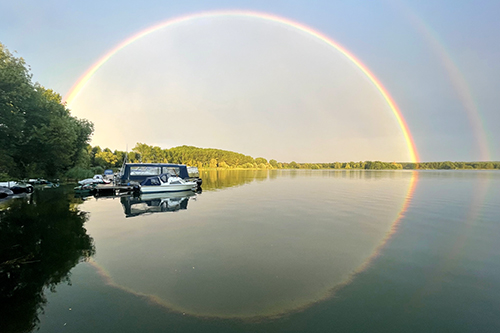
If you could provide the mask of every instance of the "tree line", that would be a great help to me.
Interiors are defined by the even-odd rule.
[[[131,152],[117,151],[112,151],[108,148],[102,149],[98,146],[93,147],[89,145],[87,149],[89,165],[91,168],[112,169],[120,168],[125,159],[129,162],[140,163],[165,163],[184,164],[192,166],[196,166],[200,169],[361,169],[370,170],[427,169],[500,169],[500,162],[427,162],[417,163],[370,161],[348,162],[316,163],[279,162],[274,159],[268,160],[262,157],[255,158],[239,153],[225,150],[209,148],[202,148],[190,146],[182,146],[164,149],[158,146],[152,146],[138,142]]]

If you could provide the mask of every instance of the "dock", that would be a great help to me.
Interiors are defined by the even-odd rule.
[[[123,185],[101,184],[100,184],[95,187],[94,191],[95,191],[94,195],[99,196],[110,196],[123,194],[132,193],[134,190],[133,186]]]

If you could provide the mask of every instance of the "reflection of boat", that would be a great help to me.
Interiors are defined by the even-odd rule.
[[[170,175],[165,173],[157,176],[148,177],[140,184],[139,188],[141,193],[166,192],[176,192],[190,190],[196,190],[198,184],[194,181],[185,180],[179,177]]]
[[[196,196],[196,195],[192,190],[187,191],[168,193],[153,193],[143,194],[139,197],[129,196],[124,196],[120,198],[120,200],[123,206],[126,217],[132,217],[150,213],[163,212],[172,212],[187,209],[189,199]]]
[[[92,195],[94,195],[96,191],[96,188],[97,184],[86,184],[82,185],[79,185],[75,187],[74,186],[75,196],[78,197],[84,197]]]

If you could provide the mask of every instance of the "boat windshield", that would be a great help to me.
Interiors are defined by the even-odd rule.
[[[161,184],[159,178],[157,177],[151,177],[144,180],[144,182],[140,185],[151,186],[159,185]]]

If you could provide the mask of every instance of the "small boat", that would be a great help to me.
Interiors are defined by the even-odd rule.
[[[136,187],[141,193],[168,192],[175,192],[191,190],[194,191],[196,190],[198,186],[196,181],[191,181],[185,180],[179,177],[170,175],[166,173],[161,175],[146,178],[140,185]]]
[[[81,185],[94,184],[108,184],[111,182],[107,179],[106,179],[101,175],[94,175],[93,178],[88,178],[80,181],[77,183]]]
[[[10,190],[15,194],[26,193],[32,193],[34,190],[34,186],[28,183],[12,181],[7,181],[9,182],[0,182],[0,187],[2,187],[6,188]]]
[[[49,181],[44,179],[38,178],[36,179],[29,179],[26,183],[36,187],[39,188],[47,189],[51,188],[55,188],[59,187],[59,182],[58,184],[59,179],[54,182]]]

